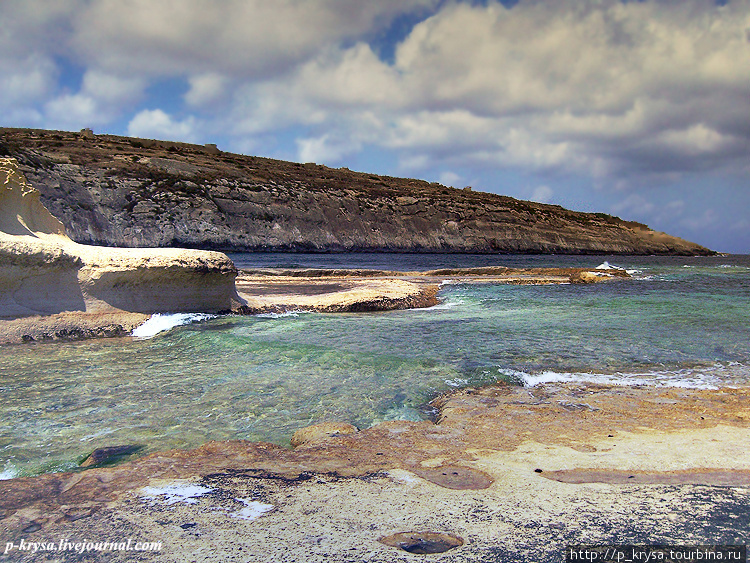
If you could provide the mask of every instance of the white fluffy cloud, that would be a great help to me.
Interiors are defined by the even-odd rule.
[[[541,203],[548,203],[552,201],[552,197],[554,192],[549,186],[543,185],[535,188],[531,195],[530,200]]]
[[[381,0],[377,2],[358,2],[335,0],[273,0],[189,0],[153,2],[149,0],[98,0],[90,3],[71,20],[75,30],[72,44],[81,58],[96,66],[113,71],[149,72],[157,75],[170,74],[191,74],[211,72],[256,79],[265,76],[274,76],[315,55],[323,48],[370,33],[401,13],[436,5],[437,0]]]
[[[130,121],[127,132],[129,136],[188,142],[197,142],[197,123],[194,117],[190,116],[182,120],[177,120],[160,109],[144,110],[140,112]]]
[[[145,80],[138,78],[125,78],[95,70],[90,70],[84,74],[80,91],[74,94],[63,93],[48,101],[44,107],[47,126],[65,129],[69,128],[74,129],[104,125],[110,122],[123,112],[132,104],[141,99],[145,85]]]
[[[0,83],[0,118],[4,123],[25,122],[35,125],[41,122],[42,114],[36,106],[39,102],[43,102],[55,89],[55,68],[53,62],[46,58],[33,55],[19,61],[5,60],[0,59],[0,75],[3,79]]]
[[[0,3],[0,117],[4,125],[24,124],[31,126],[43,126],[43,112],[39,106],[55,94],[59,73],[54,58],[66,40],[64,22],[69,18],[71,9],[75,7],[73,3],[47,2],[30,3],[19,0],[10,0]]]
[[[125,116],[130,130],[193,137],[200,131],[223,135],[233,147],[251,146],[264,136],[298,131],[291,145],[301,160],[336,160],[373,146],[395,153],[404,167],[474,167],[582,174],[611,185],[718,170],[750,174],[750,0],[731,0],[720,6],[713,0],[622,2],[618,0],[522,0],[510,8],[496,1],[388,0],[362,3],[351,0],[192,0],[153,2],[142,0],[11,0],[0,4],[0,100],[4,119],[51,126],[104,126]],[[425,17],[400,37],[391,60],[380,58],[377,42],[400,17],[417,13]],[[154,104],[144,98],[154,82],[184,80],[184,90],[171,101]],[[84,69],[80,85],[57,83],[60,59]],[[197,117],[177,120],[186,110]]]
[[[216,73],[203,73],[205,74],[194,75],[189,77],[189,89],[185,96],[186,103],[192,107],[207,107],[224,101],[229,94],[230,80],[226,77]]]
[[[724,169],[747,172],[750,135],[750,0],[735,0],[722,7],[709,0],[686,0],[682,2],[557,1],[525,0],[509,9],[491,0],[486,6],[452,2],[413,28],[396,49],[393,64],[382,61],[364,41],[348,47],[330,44],[286,73],[236,89],[228,114],[235,134],[256,134],[296,125],[310,128],[314,133],[297,141],[302,161],[314,154],[341,156],[342,150],[330,150],[330,139],[357,147],[376,145],[397,151],[404,165],[430,167],[440,163],[502,167],[513,166],[532,170],[582,173],[603,181],[622,183],[630,177],[668,177],[697,170]]]

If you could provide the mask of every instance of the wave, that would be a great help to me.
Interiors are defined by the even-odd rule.
[[[259,318],[266,318],[275,319],[287,317],[297,317],[301,314],[311,313],[310,311],[298,310],[292,310],[279,313],[272,312],[266,313],[260,313],[253,316]]]
[[[9,480],[20,476],[20,470],[16,467],[9,461],[4,464],[5,465],[2,471],[0,471],[0,480]]]
[[[460,299],[456,300],[447,300],[439,304],[428,307],[413,309],[414,310],[432,311],[443,310],[449,310],[464,304],[464,301]]]
[[[154,337],[158,333],[170,330],[178,326],[185,325],[214,318],[217,316],[203,313],[158,313],[153,315],[144,323],[135,328],[132,332],[133,337],[141,339],[146,339]]]
[[[637,386],[670,387],[696,389],[717,389],[721,387],[731,387],[721,372],[731,371],[732,367],[718,365],[710,367],[687,369],[639,372],[633,373],[620,372],[610,373],[582,372],[557,372],[550,369],[537,374],[533,374],[506,368],[498,368],[501,378],[513,384],[529,387],[551,383],[588,383],[606,385]]]
[[[601,270],[623,270],[624,268],[612,265],[607,261],[605,261],[601,264],[599,265],[594,269]]]

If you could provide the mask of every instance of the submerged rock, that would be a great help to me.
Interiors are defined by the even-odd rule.
[[[120,445],[100,448],[95,450],[80,463],[80,467],[91,467],[111,463],[125,457],[138,452],[143,449],[143,445]]]
[[[297,430],[293,435],[291,439],[291,444],[296,447],[305,444],[324,440],[335,436],[351,434],[358,432],[357,428],[351,424],[338,422],[325,422]]]

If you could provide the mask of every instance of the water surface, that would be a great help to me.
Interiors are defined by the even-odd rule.
[[[326,420],[346,420],[362,428],[388,419],[417,419],[428,416],[424,404],[441,391],[504,379],[518,385],[555,380],[584,380],[632,384],[702,387],[747,386],[750,382],[750,256],[700,258],[419,255],[233,255],[240,267],[362,267],[404,270],[483,265],[534,266],[594,266],[606,261],[631,270],[635,279],[595,285],[522,286],[452,284],[441,287],[442,304],[429,309],[379,313],[327,315],[308,313],[273,317],[218,317],[178,327],[149,339],[123,338],[67,343],[35,343],[4,348],[0,363],[1,420],[0,471],[4,477],[70,469],[96,447],[142,443],[145,452],[197,446],[207,441],[242,438],[286,444],[295,429]]]

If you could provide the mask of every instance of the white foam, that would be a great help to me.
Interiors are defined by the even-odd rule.
[[[213,491],[213,489],[193,484],[193,483],[182,481],[176,481],[162,487],[145,487],[140,490],[142,499],[150,500],[152,505],[157,503],[169,505],[178,503],[191,504],[198,504],[198,498]]]
[[[445,301],[433,306],[414,309],[415,310],[448,310],[461,305],[464,304],[464,301],[459,299],[454,301],[453,300],[449,301]]]
[[[583,372],[557,372],[549,370],[536,374],[530,374],[514,370],[500,369],[500,373],[520,382],[526,387],[533,387],[539,385],[551,383],[589,383],[607,385],[668,387],[675,387],[695,389],[717,389],[722,384],[721,380],[710,374],[717,368],[704,368],[699,370],[654,371],[639,373],[626,373],[618,372],[610,374]]]
[[[172,314],[166,313],[158,313],[153,315],[143,324],[135,328],[132,332],[132,336],[137,338],[146,339],[154,337],[158,333],[170,330],[174,327],[215,318],[217,315],[212,315],[200,313],[176,313]]]
[[[245,506],[237,512],[230,513],[228,516],[244,520],[252,521],[275,509],[274,505],[262,503],[257,501],[241,498],[236,498],[237,501],[242,502]]]
[[[4,466],[3,470],[0,473],[0,480],[7,480],[15,478],[20,475],[20,470],[13,465],[10,461],[7,461]]]
[[[268,318],[275,319],[287,317],[297,317],[301,314],[308,313],[311,311],[296,310],[279,313],[272,312],[266,313],[261,313],[253,316],[260,318]]]
[[[604,261],[602,264],[598,265],[595,269],[600,270],[622,270],[623,268],[616,266],[611,265],[608,261]]]

